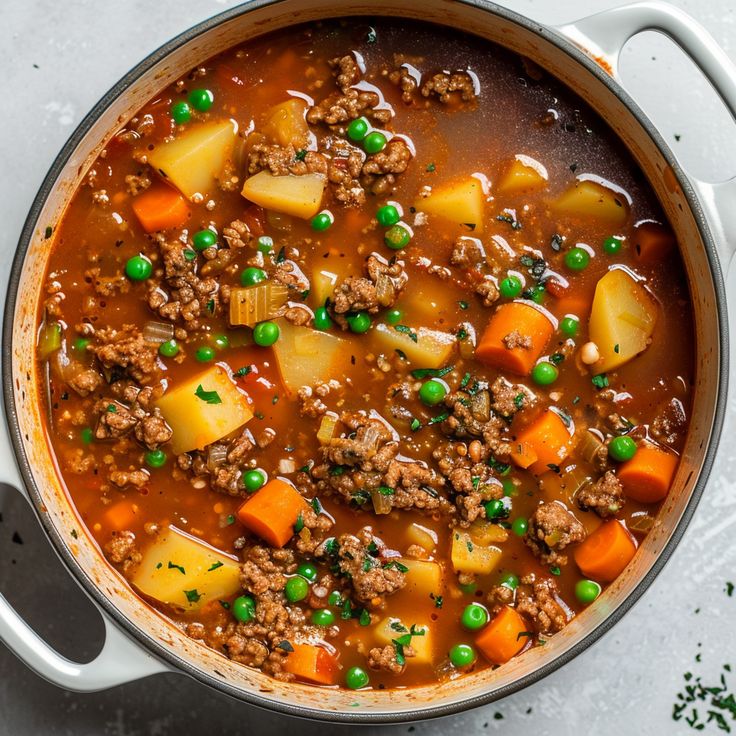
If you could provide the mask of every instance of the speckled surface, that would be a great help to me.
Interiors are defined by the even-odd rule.
[[[492,706],[445,720],[411,726],[412,732],[428,736],[491,732],[553,736],[575,733],[660,735],[690,733],[689,726],[671,719],[672,705],[688,670],[716,684],[725,663],[736,663],[736,595],[727,596],[726,581],[736,581],[736,455],[733,438],[736,427],[736,404],[732,392],[725,433],[710,485],[685,538],[656,582],[624,620],[592,648],[546,680]],[[211,0],[118,0],[2,0],[0,7],[0,58],[3,70],[3,110],[0,117],[0,223],[0,273],[5,273],[27,210],[52,158],[87,110],[133,64],[164,41],[194,23],[236,3]],[[0,735],[149,736],[196,733],[236,733],[275,734],[294,727],[302,734],[347,733],[347,729],[293,721],[242,706],[177,675],[161,676],[93,695],[74,695],[45,684],[0,646]],[[632,41],[623,54],[622,70],[627,84],[693,174],[706,179],[721,179],[736,174],[735,126],[702,77],[668,41],[649,32]],[[102,641],[102,623],[43,540],[30,513],[13,493],[0,501],[0,588],[43,636],[66,655],[80,661],[93,658]],[[732,58],[736,58],[736,7],[731,0],[679,0],[674,3],[691,13],[711,31]],[[557,23],[618,4],[609,0],[508,0],[500,3],[544,22]],[[411,727],[363,728],[363,733],[406,733]],[[736,303],[736,267],[727,284]],[[736,323],[736,310],[731,303],[732,323]],[[713,721],[704,732],[718,731]],[[698,703],[701,717],[708,709]]]

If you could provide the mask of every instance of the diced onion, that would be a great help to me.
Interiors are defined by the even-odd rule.
[[[603,442],[590,431],[585,431],[576,449],[577,454],[586,462],[594,466],[597,465],[596,461],[600,456],[601,450],[605,447]]]
[[[207,458],[207,466],[209,471],[213,473],[226,461],[228,452],[228,447],[226,444],[218,443],[213,443],[208,447]]]
[[[290,458],[282,458],[279,462],[278,467],[278,471],[280,474],[287,475],[296,472],[296,464],[294,460]]]
[[[469,401],[469,407],[473,416],[473,418],[480,422],[486,422],[490,420],[490,395],[488,390],[481,390],[471,397]]]
[[[61,347],[62,337],[62,327],[60,323],[56,322],[46,322],[41,328],[38,341],[38,349],[41,360],[45,360],[52,353],[56,351]]]
[[[335,432],[338,421],[338,416],[333,412],[328,412],[322,417],[319,429],[317,433],[317,438],[320,444],[323,445],[329,444],[330,440],[335,436]]]
[[[174,328],[172,324],[152,321],[150,321],[145,324],[143,331],[143,337],[146,342],[161,344],[174,338]]]
[[[377,279],[376,284],[376,297],[379,304],[386,307],[392,304],[396,295],[396,290],[393,282],[391,278],[385,274],[380,274]]]
[[[390,498],[390,495],[385,495],[378,489],[371,490],[371,497],[375,514],[388,514],[392,511],[392,506]]]
[[[630,520],[627,524],[627,527],[632,531],[645,534],[649,532],[655,523],[655,519],[646,512],[633,514]]]

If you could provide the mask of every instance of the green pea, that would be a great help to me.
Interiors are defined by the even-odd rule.
[[[151,276],[153,268],[150,260],[144,256],[139,254],[130,258],[125,265],[125,273],[132,281],[142,281],[147,279]]]
[[[205,345],[206,346],[201,346],[196,350],[195,355],[196,360],[200,362],[208,362],[214,359],[215,355],[215,351],[212,347]]]
[[[179,352],[179,347],[177,341],[173,339],[160,343],[159,350],[159,354],[163,357],[172,358],[176,356]]]
[[[517,517],[512,523],[512,529],[513,533],[520,537],[524,536],[526,534],[528,527],[528,520],[523,517]]]
[[[623,240],[614,236],[610,236],[605,239],[603,243],[603,249],[606,254],[611,255],[616,255],[621,249],[623,245]]]
[[[253,267],[248,267],[241,272],[240,279],[242,286],[251,286],[267,280],[267,276],[266,272],[259,268]]]
[[[323,211],[314,216],[311,221],[311,226],[313,230],[321,232],[326,230],[334,223],[334,218],[331,213],[327,211]]]
[[[346,317],[348,324],[351,331],[357,334],[364,334],[371,328],[371,317],[365,312],[359,312]]]
[[[562,332],[566,335],[570,337],[574,337],[577,335],[579,328],[579,321],[577,318],[570,316],[566,316],[561,320],[560,327]]]
[[[316,581],[318,574],[317,568],[313,564],[304,562],[297,569],[297,574],[305,578],[308,582],[313,583]]]
[[[379,131],[373,131],[368,133],[363,140],[363,147],[367,154],[376,154],[383,150],[387,144],[387,140],[385,135]]]
[[[505,298],[510,299],[518,297],[521,293],[523,285],[520,279],[514,275],[510,275],[502,280],[499,285],[499,291],[502,297]]]
[[[466,667],[473,664],[476,659],[476,654],[474,649],[468,644],[456,644],[449,650],[449,658],[452,665],[458,668]]]
[[[539,385],[545,386],[550,385],[556,381],[559,376],[559,370],[554,364],[548,361],[541,361],[533,367],[531,375],[533,381]]]
[[[448,392],[446,385],[441,381],[437,379],[431,379],[422,384],[419,390],[419,398],[426,406],[435,406],[444,400]]]
[[[202,112],[206,112],[212,107],[214,100],[214,95],[209,89],[196,89],[189,92],[188,99],[191,106],[198,111]]]
[[[255,343],[260,346],[265,347],[271,346],[278,340],[280,333],[280,327],[274,322],[267,321],[257,324],[253,331],[253,338]]]
[[[391,309],[386,313],[385,318],[386,322],[391,325],[395,325],[400,323],[403,317],[403,311],[396,309]]]
[[[266,473],[259,469],[255,469],[244,472],[243,476],[243,484],[247,491],[252,493],[258,490],[265,485],[267,478]]]
[[[464,627],[470,630],[477,630],[482,628],[488,623],[489,617],[487,609],[481,604],[475,602],[468,605],[463,611],[461,617],[461,622]]]
[[[94,438],[93,431],[90,427],[86,427],[81,430],[80,435],[81,440],[84,445],[88,445],[91,444]]]
[[[314,314],[314,326],[316,330],[325,331],[331,329],[333,324],[326,306],[316,307]]]
[[[355,142],[359,142],[365,139],[369,131],[370,127],[368,120],[364,117],[361,117],[354,120],[348,125],[347,132],[348,137]]]
[[[328,609],[318,609],[313,612],[311,618],[313,624],[322,627],[326,627],[331,625],[334,623],[335,617],[334,613]]]
[[[86,347],[90,344],[90,340],[87,338],[79,337],[74,341],[73,345],[74,349],[78,352],[86,352]]]
[[[259,237],[257,241],[257,251],[264,253],[268,253],[272,251],[274,246],[274,242],[272,238],[264,235]]]
[[[217,241],[217,235],[211,230],[205,229],[199,231],[192,236],[192,246],[197,251],[203,251],[215,245]]]
[[[494,499],[485,503],[484,506],[486,518],[491,519],[502,518],[508,515],[508,511],[502,499]]]
[[[589,604],[595,601],[602,591],[601,586],[595,581],[583,579],[577,582],[575,586],[575,594],[579,601],[585,604]]]
[[[629,435],[612,438],[608,444],[608,453],[613,459],[619,462],[624,462],[632,459],[637,451],[637,446],[634,440]]]
[[[376,218],[379,224],[384,227],[389,227],[398,223],[401,217],[397,207],[391,204],[387,204],[379,208],[376,214]]]
[[[226,349],[230,347],[230,340],[225,334],[221,334],[214,337],[213,340],[215,347],[220,350]]]
[[[508,588],[512,590],[517,590],[519,583],[519,578],[515,574],[511,573],[505,573],[500,580],[500,585]]]
[[[170,111],[171,116],[175,123],[179,125],[189,122],[191,119],[191,111],[189,105],[184,100],[176,103],[171,106]]]
[[[395,224],[388,229],[384,236],[384,242],[386,246],[393,250],[401,250],[409,244],[412,236],[411,232],[404,226],[400,224]]]
[[[565,254],[564,261],[566,266],[573,271],[582,271],[590,264],[590,255],[585,249],[578,247],[574,247]]]
[[[346,685],[349,689],[356,690],[360,689],[368,685],[370,680],[368,673],[362,668],[357,666],[353,666],[346,671],[345,680]]]
[[[161,448],[147,452],[145,455],[145,461],[148,466],[152,468],[160,468],[166,463],[167,459],[166,453]]]
[[[249,596],[240,596],[234,600],[231,606],[231,611],[234,617],[239,621],[243,623],[247,623],[254,619],[255,615],[255,602],[253,598]]]
[[[340,592],[335,590],[330,593],[328,597],[328,605],[335,607],[340,607],[344,605],[344,601]]]
[[[309,593],[309,584],[305,578],[297,575],[288,579],[284,591],[287,600],[292,603],[298,602],[305,599]]]

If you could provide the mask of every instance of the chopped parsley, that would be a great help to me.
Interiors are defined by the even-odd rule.
[[[460,383],[460,388],[464,388],[467,386],[471,379],[471,374],[468,372],[466,372],[462,379]]]
[[[186,575],[186,572],[184,567],[173,563],[173,562],[169,561],[167,567],[167,569],[175,569],[180,570],[181,574]]]
[[[226,518],[226,524],[228,525],[232,525],[235,521],[236,520],[234,515],[233,514],[229,514]]]
[[[457,339],[461,341],[465,340],[468,336],[468,332],[465,328],[461,328],[456,332]]]
[[[214,390],[210,391],[205,391],[200,383],[195,391],[195,395],[201,400],[208,404],[213,405],[221,404],[222,401],[217,391]]]
[[[223,609],[228,610],[231,608],[231,604],[228,601],[222,600],[217,601],[219,602]]]
[[[408,360],[406,354],[401,350],[397,348],[396,347],[395,351],[401,360],[407,361]]]
[[[323,508],[319,498],[315,497],[311,501],[310,503],[315,513],[319,515],[323,512]]]
[[[409,570],[409,568],[403,564],[395,560],[391,560],[383,564],[383,569],[390,569],[392,568],[397,570],[402,573],[407,573]]]
[[[432,418],[428,422],[428,424],[431,425],[445,421],[449,416],[449,412],[445,412]]]
[[[620,350],[620,346],[619,344],[615,344],[614,347],[614,352],[617,354],[619,354]]]
[[[369,626],[371,623],[371,618],[370,614],[366,609],[362,609],[359,616],[359,624],[362,626]]]
[[[224,564],[223,562],[219,561],[218,561],[214,563],[207,569],[207,572],[213,571],[223,566]]]
[[[215,301],[214,299],[210,299],[206,304],[206,308],[208,312],[212,315],[215,311]]]
[[[520,230],[522,227],[521,223],[517,220],[514,212],[510,210],[506,210],[495,218],[499,221],[505,222],[511,225],[512,229],[516,230]]]
[[[430,368],[424,368],[412,370],[411,373],[412,377],[416,379],[422,379],[427,377],[440,378],[448,374],[454,369],[454,364],[440,369]]]
[[[431,162],[433,163],[428,164],[426,168],[426,171],[431,173],[436,171],[436,167],[435,163]]]
[[[106,411],[109,413],[116,413],[117,411],[117,407],[113,404],[109,404],[107,407]]]
[[[442,595],[436,596],[435,597],[433,593],[429,595],[434,599],[435,608],[441,609],[443,606],[443,597]]]
[[[457,302],[461,310],[466,310],[469,308],[469,304],[466,300],[461,300]]]
[[[561,575],[561,570],[559,566],[554,566],[549,569],[551,574],[557,576]]]
[[[403,666],[406,661],[405,656],[404,647],[409,646],[413,637],[425,635],[425,631],[417,629],[413,623],[409,631],[396,639],[391,640],[394,647],[396,660],[398,664]]]
[[[421,428],[421,423],[417,418],[413,418],[410,425],[411,432],[415,432]]]
[[[732,597],[735,587],[733,582],[727,581],[725,584],[725,591],[728,597]]]
[[[332,467],[329,471],[330,476],[341,476],[345,471],[345,466],[341,465],[337,465]]]
[[[307,153],[307,149],[302,149],[298,151],[297,151],[294,156],[295,160],[300,161],[304,161],[306,157]]]
[[[736,697],[734,693],[729,691],[725,673],[731,673],[731,666],[725,663],[718,684],[704,685],[700,676],[694,677],[692,672],[685,672],[683,676],[685,682],[682,692],[677,693],[677,701],[673,705],[672,717],[674,721],[684,720],[694,730],[703,731],[710,722],[714,723],[717,729],[727,733],[731,733],[731,725],[725,716],[729,715],[731,721],[736,720]],[[701,702],[706,715],[701,716],[696,706],[696,702]],[[695,661],[700,661],[698,654]]]
[[[291,643],[287,640],[283,640],[274,646],[286,652],[293,652],[294,648]]]
[[[189,603],[195,603],[199,601],[201,597],[196,588],[195,589],[187,590],[183,591]]]
[[[246,365],[248,366],[243,366],[236,371],[234,375],[237,377],[244,377],[250,374],[253,370],[253,365]]]
[[[304,523],[303,516],[302,512],[299,512],[296,521],[294,525],[294,530],[295,534],[299,534],[304,528]]]
[[[609,381],[607,375],[604,373],[595,375],[590,379],[594,387],[598,389],[602,389],[609,386]]]
[[[517,642],[520,638],[524,637],[533,638],[534,636],[534,632],[528,631],[522,631],[517,634],[517,639],[516,637]]]
[[[399,620],[395,620],[390,622],[390,629],[399,633],[404,633],[408,631],[408,630]]]
[[[514,398],[514,404],[517,409],[521,409],[522,408],[524,403],[525,395],[524,393],[518,393]]]
[[[394,329],[398,332],[405,334],[414,342],[417,343],[418,339],[416,332],[409,327],[402,324],[394,325]]]
[[[561,470],[559,465],[552,463],[550,463],[546,465],[550,470],[557,474],[560,474]]]
[[[384,485],[381,485],[378,490],[381,495],[386,496],[394,495],[395,493],[395,489]]]
[[[549,361],[555,365],[559,365],[564,362],[565,358],[564,354],[558,352],[552,353],[549,358]]]

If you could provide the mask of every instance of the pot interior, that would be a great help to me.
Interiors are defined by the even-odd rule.
[[[202,34],[185,34],[186,40],[166,53],[157,52],[143,73],[133,72],[118,89],[107,95],[70,142],[44,185],[24,258],[16,264],[10,291],[16,290],[13,315],[12,378],[17,447],[23,457],[34,500],[47,531],[76,576],[131,634],[181,669],[244,700],[303,715],[346,720],[399,720],[446,713],[498,698],[556,667],[556,663],[587,645],[594,630],[599,634],[613,623],[656,572],[658,558],[667,544],[678,539],[695,504],[691,501],[710,441],[719,398],[720,326],[716,285],[701,229],[676,173],[644,125],[604,81],[605,72],[594,73],[577,57],[556,46],[550,34],[504,10],[444,0],[425,0],[420,4],[398,0],[340,3],[340,15],[409,17],[453,27],[481,36],[530,58],[576,91],[607,121],[646,174],[679,238],[691,288],[698,355],[690,431],[674,485],[653,528],[626,572],[595,603],[543,646],[525,653],[497,671],[486,670],[446,684],[401,690],[358,692],[318,689],[297,684],[284,684],[232,662],[187,637],[136,596],[86,535],[62,484],[44,432],[43,403],[35,370],[35,324],[51,239],[46,230],[59,221],[74,190],[113,132],[124,124],[142,104],[190,68],[237,43],[289,25],[335,15],[335,6],[323,0],[284,0],[269,4],[250,3],[207,24]]]

